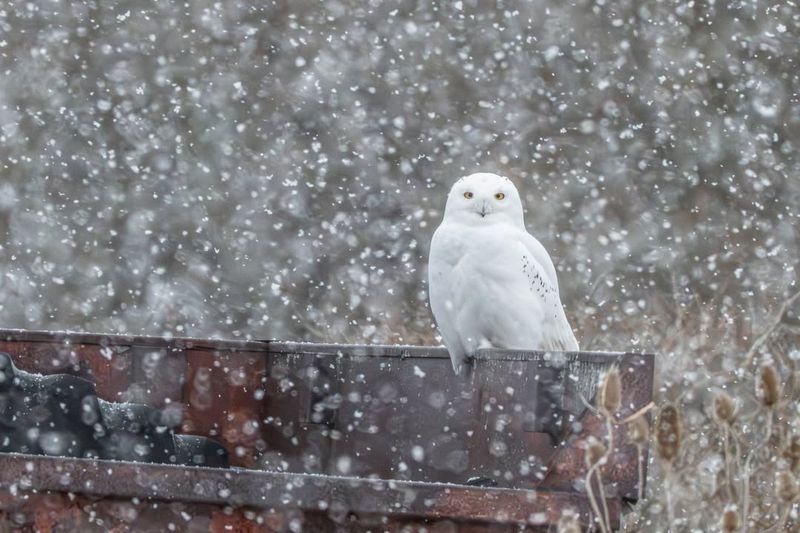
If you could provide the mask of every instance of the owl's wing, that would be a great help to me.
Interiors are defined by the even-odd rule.
[[[455,308],[456,290],[456,279],[453,275],[453,270],[458,259],[453,243],[455,236],[445,227],[440,226],[434,234],[429,252],[428,277],[428,286],[430,306],[443,341],[448,350],[456,374],[460,374],[465,358],[465,348],[462,343],[457,329]]]
[[[523,272],[528,282],[528,287],[537,297],[543,305],[544,311],[544,321],[542,325],[544,349],[563,351],[577,351],[579,348],[577,340],[567,319],[560,298],[556,270],[548,253],[537,239],[525,232],[522,239],[521,244],[524,249]]]

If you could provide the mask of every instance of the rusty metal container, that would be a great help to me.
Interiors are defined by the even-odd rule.
[[[7,526],[48,531],[67,530],[284,531],[406,531],[426,527],[430,530],[489,531],[547,530],[567,507],[575,509],[587,524],[591,513],[583,482],[586,474],[582,444],[589,435],[605,436],[605,422],[585,405],[592,401],[600,374],[613,363],[621,370],[623,398],[620,418],[642,409],[652,398],[654,356],[625,353],[545,353],[489,350],[478,354],[467,376],[454,376],[446,350],[432,347],[341,345],[267,341],[232,341],[0,330],[0,351],[9,353],[22,370],[47,374],[68,373],[92,380],[102,400],[144,403],[156,407],[179,404],[184,411],[181,432],[213,438],[227,448],[232,468],[220,469],[0,453],[0,511]],[[626,443],[624,426],[615,428],[617,446],[603,472],[612,524],[619,524],[622,501],[635,499],[639,485],[636,448]],[[493,486],[468,486],[476,480]]]

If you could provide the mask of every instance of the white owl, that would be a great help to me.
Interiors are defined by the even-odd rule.
[[[453,186],[448,196],[442,223],[434,233],[429,253],[429,291],[431,308],[456,372],[460,374],[465,360],[481,348],[496,348],[534,350],[578,351],[578,344],[565,315],[560,299],[556,273],[551,259],[541,243],[526,231],[521,201],[517,189],[509,179],[490,173],[476,173],[460,179]]]

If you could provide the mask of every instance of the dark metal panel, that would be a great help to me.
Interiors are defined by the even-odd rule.
[[[107,401],[118,402],[126,401],[128,391],[134,378],[132,368],[134,361],[129,352],[130,346],[120,345],[102,346],[94,344],[77,344],[74,349],[79,359],[79,365],[81,369],[87,371],[81,375],[94,382],[99,397]]]
[[[350,356],[340,360],[342,380],[340,384],[342,403],[334,423],[341,437],[333,443],[332,462],[327,469],[327,473],[447,482],[465,482],[469,476],[469,440],[479,426],[478,393],[471,388],[469,381],[456,381],[448,361]]]
[[[124,401],[147,404],[156,407],[163,407],[172,402],[180,402],[187,368],[186,355],[182,348],[169,346],[162,347],[152,346],[144,346],[132,344],[123,357],[130,361],[130,374],[131,382],[122,397]]]
[[[179,395],[184,407],[184,419],[182,430],[186,433],[209,436],[221,441],[228,451],[231,464],[246,467],[257,467],[259,456],[267,447],[262,430],[263,421],[266,415],[271,398],[266,398],[264,392],[266,377],[266,360],[262,353],[215,351],[200,349],[187,349],[186,354],[186,370],[182,375],[186,377]]]
[[[281,473],[143,464],[8,454],[0,454],[0,487],[9,491],[19,499],[29,491],[54,491],[93,495],[244,507],[286,512],[292,509],[308,511],[342,519],[353,513],[357,516],[416,517],[431,520],[448,520],[459,522],[545,526],[556,522],[562,508],[575,508],[586,521],[589,514],[588,503],[577,494],[504,489],[483,489],[456,485]],[[613,524],[619,521],[619,502],[608,500]]]
[[[578,434],[561,446],[551,459],[546,476],[539,487],[554,490],[576,490],[576,486],[581,487],[586,470],[583,443],[590,435],[605,439],[607,432],[605,422],[596,414],[586,409],[577,426]],[[653,355],[636,355],[630,354],[622,357],[615,361],[619,368],[622,383],[623,403],[617,418],[623,419],[647,405],[652,399],[654,360]],[[632,500],[636,499],[638,490],[637,453],[635,446],[628,443],[625,425],[614,425],[614,451],[608,465],[602,469],[604,482],[609,486],[609,492]]]
[[[545,464],[553,452],[552,437],[543,431],[560,407],[560,382],[554,379],[557,371],[547,365],[537,366],[521,361],[484,360],[466,377],[455,376],[448,361],[365,357],[342,358],[341,406],[333,423],[342,436],[333,443],[333,460],[326,471],[331,474],[345,474],[459,483],[476,476],[492,478],[501,486],[526,487],[538,484],[537,469]]]
[[[0,350],[15,355],[15,363],[20,368],[33,373],[66,373],[89,378],[88,369],[81,367],[78,351],[74,345],[54,342],[52,338],[46,340],[30,341],[11,339],[0,340]]]
[[[613,363],[620,366],[623,384],[622,418],[646,405],[652,397],[654,362],[653,355],[592,352],[556,353],[484,350],[471,362],[467,376],[454,376],[446,349],[434,347],[342,345],[308,343],[211,340],[0,330],[0,349],[10,352],[26,370],[48,373],[69,372],[96,381],[101,397],[111,400],[134,399],[157,405],[168,400],[180,401],[185,411],[183,431],[222,440],[234,465],[307,474],[312,473],[343,474],[424,482],[463,482],[467,477],[486,476],[509,488],[539,488],[538,494],[569,493],[585,505],[582,483],[585,472],[582,443],[590,435],[605,436],[605,424],[584,405],[592,402],[600,373]],[[624,427],[616,429],[614,458],[602,474],[609,494],[635,498],[638,480],[635,449],[625,443]],[[149,392],[133,398],[128,393],[140,386]],[[148,352],[161,355],[146,360]]]

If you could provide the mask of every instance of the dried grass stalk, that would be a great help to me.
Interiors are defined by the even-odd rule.
[[[765,408],[770,409],[776,406],[780,400],[781,392],[781,386],[780,377],[775,367],[769,363],[761,366],[760,374],[757,383],[756,393],[759,400]]]
[[[614,416],[621,406],[621,378],[618,369],[612,366],[604,375],[601,381],[598,394],[598,407],[603,414],[609,417]]]
[[[798,473],[797,472],[800,465],[800,435],[792,435],[783,453],[784,458],[789,462],[792,472]]]
[[[679,411],[677,407],[671,404],[666,404],[660,411],[655,429],[656,451],[661,459],[670,465],[674,462],[678,455],[680,450],[682,438],[682,425]]]
[[[734,400],[725,392],[721,392],[714,397],[713,406],[713,413],[715,418],[720,424],[727,425],[732,424],[735,419],[736,413],[736,406]]]
[[[650,435],[650,429],[648,421],[643,414],[631,420],[627,425],[627,432],[628,438],[632,443],[636,445],[637,451],[638,490],[638,499],[641,500],[644,498],[644,485],[645,479],[643,455],[649,441]]]
[[[732,427],[736,417],[736,403],[730,395],[723,391],[714,397],[713,404],[713,417],[720,426],[722,431],[722,437],[724,450],[726,482],[729,497],[733,498],[733,485],[730,444],[730,435],[732,431]]]
[[[674,505],[672,501],[673,475],[673,467],[680,451],[682,440],[682,423],[678,408],[672,404],[666,404],[660,411],[655,429],[656,450],[664,465],[666,477],[666,489],[669,529],[673,528],[675,523]]]
[[[587,493],[593,510],[598,519],[601,531],[605,533],[610,531],[609,517],[605,497],[603,486],[602,477],[599,469],[604,462],[608,450],[603,443],[593,436],[591,436],[586,440],[585,447],[585,460],[587,468],[587,472],[585,480]],[[595,472],[598,485],[599,496],[603,505],[602,512],[595,495],[592,479]]]
[[[721,528],[724,533],[731,533],[737,531],[740,526],[740,522],[738,509],[735,504],[728,504],[723,511],[721,521]]]
[[[601,461],[605,456],[607,449],[603,443],[591,435],[586,441],[585,454],[585,460],[587,468],[591,469]]]
[[[649,440],[650,434],[650,429],[649,424],[645,416],[639,416],[630,421],[627,426],[627,434],[630,441],[637,445],[646,445]]]
[[[791,503],[796,499],[800,490],[796,477],[791,472],[785,471],[781,471],[776,474],[775,487],[775,493],[779,500],[784,503]]]

